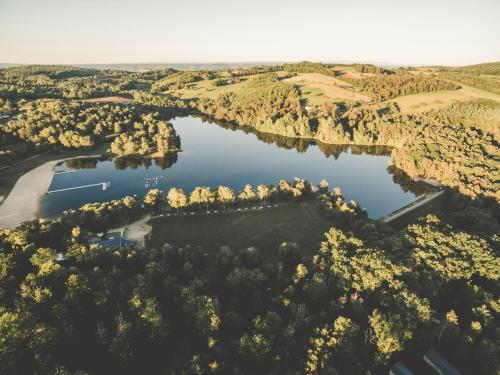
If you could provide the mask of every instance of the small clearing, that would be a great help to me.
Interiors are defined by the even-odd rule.
[[[320,244],[324,239],[324,233],[334,224],[322,216],[315,200],[307,201],[284,203],[278,206],[264,209],[254,209],[206,214],[199,214],[152,218],[151,223],[153,228],[151,233],[150,246],[159,248],[166,243],[176,246],[183,246],[187,244],[201,247],[208,253],[214,253],[222,246],[227,245],[234,249],[242,249],[252,246],[267,250],[266,256],[275,256],[279,245],[285,241],[297,243],[304,255],[310,255],[319,248]]]
[[[140,219],[123,227],[111,229],[107,232],[120,232],[121,236],[127,239],[135,241],[138,248],[144,248],[146,243],[146,239],[149,235],[153,227],[149,223],[151,217],[150,215],[146,215]]]
[[[318,73],[303,73],[291,78],[289,78],[282,81],[284,82],[300,86],[302,90],[310,88],[319,89],[324,93],[325,97],[323,101],[330,99],[337,100],[360,101],[369,102],[373,100],[365,94],[353,91],[352,85],[349,84],[333,77],[326,76]],[[315,104],[314,102],[309,104]]]

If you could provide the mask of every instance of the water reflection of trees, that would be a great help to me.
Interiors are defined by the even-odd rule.
[[[388,166],[387,171],[392,175],[394,183],[398,184],[402,188],[404,192],[410,192],[418,196],[435,192],[436,188],[422,181],[415,181],[410,177],[403,171],[393,166]]]
[[[102,158],[84,158],[70,159],[66,161],[66,167],[77,170],[80,169],[95,169],[100,161],[113,160],[116,170],[124,170],[128,168],[136,170],[140,167],[144,167],[147,169],[154,164],[164,170],[170,167],[178,161],[178,153],[169,153],[160,158],[140,157],[136,156],[116,158],[110,158],[106,157]]]
[[[114,159],[115,168],[118,170],[132,169],[134,170],[143,167],[149,169],[153,164],[159,167],[164,170],[170,167],[177,162],[178,158],[178,153],[170,153],[160,158],[134,157],[126,157],[118,158]]]
[[[341,154],[351,150],[351,154],[361,155],[365,154],[370,155],[385,156],[389,156],[391,152],[391,148],[386,146],[345,145],[331,144],[322,143],[314,140],[302,138],[292,138],[270,133],[260,132],[251,127],[240,126],[230,123],[218,121],[203,116],[199,116],[202,121],[219,126],[228,130],[235,131],[242,131],[247,134],[251,134],[256,135],[257,139],[267,144],[273,144],[281,148],[290,149],[294,149],[300,153],[305,153],[310,145],[317,145],[320,150],[327,158],[333,156],[336,160]]]
[[[257,131],[252,127],[239,126],[233,124],[216,121],[200,115],[202,121],[222,127],[228,130],[237,131],[242,131],[247,134],[251,133],[257,137],[257,139],[268,144],[273,144],[281,148],[290,149],[294,149],[300,153],[304,153],[310,145],[317,145],[318,148],[327,158],[332,157],[336,160],[340,155],[349,151],[355,155],[391,156],[392,147],[377,145],[348,145],[328,144],[313,140],[301,138],[292,138],[270,133],[265,133]],[[431,193],[435,188],[423,182],[416,182],[401,170],[390,165],[387,170],[393,177],[393,181],[402,187],[403,191],[412,193],[418,196],[421,195]]]
[[[75,169],[95,169],[99,160],[99,158],[78,158],[76,159],[70,159],[66,161],[66,165],[68,168]]]

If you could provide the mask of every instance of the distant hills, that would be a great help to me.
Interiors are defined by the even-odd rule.
[[[249,68],[258,66],[282,64],[286,62],[280,61],[258,61],[256,62],[239,62],[217,63],[126,63],[104,64],[59,64],[62,65],[68,65],[76,67],[104,70],[109,69],[132,71],[151,70],[166,69],[171,68],[177,70],[216,70],[234,68]],[[470,74],[472,71],[484,74],[500,75],[500,62],[491,62],[489,63],[484,63],[450,68],[463,71]],[[37,65],[54,65],[52,64],[34,64],[12,63],[0,63],[0,69],[20,66]],[[373,63],[374,65],[389,68],[394,68],[405,65],[390,63],[382,63]],[[349,63],[346,61],[336,61],[336,63]]]

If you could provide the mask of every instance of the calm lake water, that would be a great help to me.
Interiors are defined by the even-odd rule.
[[[346,198],[358,200],[372,218],[380,217],[416,199],[415,189],[402,178],[390,173],[388,169],[389,157],[385,149],[319,145],[303,140],[296,140],[272,135],[255,133],[210,123],[196,117],[183,117],[172,121],[181,141],[182,151],[177,156],[141,165],[138,161],[82,159],[70,160],[58,166],[49,190],[53,190],[110,181],[111,187],[104,192],[100,186],[48,194],[41,201],[40,215],[52,216],[70,208],[77,208],[88,202],[101,202],[136,194],[142,197],[150,188],[158,188],[167,191],[172,187],[181,187],[187,194],[196,186],[210,186],[225,185],[239,191],[245,184],[276,184],[281,179],[292,180],[295,176],[307,179],[317,185],[322,178],[328,179],[331,188],[340,186]],[[399,180],[405,181],[401,185],[394,181]]]

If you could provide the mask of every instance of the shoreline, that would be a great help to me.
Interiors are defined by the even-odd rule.
[[[36,219],[39,209],[40,200],[47,191],[53,179],[55,166],[60,163],[70,159],[74,159],[100,157],[100,154],[84,155],[66,157],[54,160],[48,161],[24,174],[18,179],[9,193],[0,204],[0,228],[15,228],[25,221]]]

